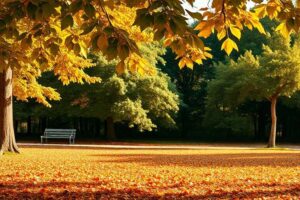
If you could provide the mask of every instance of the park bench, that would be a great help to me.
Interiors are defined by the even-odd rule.
[[[45,139],[47,143],[47,140],[48,138],[53,139],[69,139],[69,143],[72,144],[76,143],[75,142],[76,129],[45,129],[44,133],[45,134],[41,136],[41,142],[42,144],[44,139]]]

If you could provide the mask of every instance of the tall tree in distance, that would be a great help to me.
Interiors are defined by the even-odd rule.
[[[284,96],[291,97],[294,93],[300,89],[300,41],[298,38],[291,47],[291,42],[289,38],[284,38],[278,35],[274,35],[274,36],[270,38],[268,46],[265,46],[262,56],[259,57],[259,62],[261,66],[262,70],[262,74],[266,76],[266,78],[264,81],[265,91],[265,96],[271,103],[271,116],[272,122],[270,136],[269,140],[268,147],[275,147],[276,143],[277,121],[276,107],[279,96]]]
[[[277,116],[276,111],[276,105],[279,97],[284,96],[290,97],[297,91],[300,89],[300,44],[299,39],[296,39],[292,46],[289,38],[285,38],[277,34],[274,34],[268,38],[268,45],[264,45],[262,55],[255,57],[248,51],[235,62],[231,60],[228,64],[220,64],[217,67],[217,78],[211,82],[209,86],[209,100],[219,107],[219,109],[230,109],[232,106],[240,104],[248,99],[259,100],[267,99],[270,103],[270,112],[272,121],[269,138],[268,147],[275,147],[276,145]]]

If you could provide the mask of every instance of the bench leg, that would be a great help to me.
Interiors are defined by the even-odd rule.
[[[43,138],[41,136],[41,144],[43,144]]]

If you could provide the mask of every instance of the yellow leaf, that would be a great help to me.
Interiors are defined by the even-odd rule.
[[[258,20],[252,20],[251,22],[252,24],[260,33],[265,34],[266,34],[266,33],[263,26],[262,25]]]
[[[279,31],[283,36],[287,38],[288,37],[289,37],[290,32],[287,27],[286,22],[282,22],[281,24],[277,26],[276,31]]]
[[[240,39],[241,37],[241,33],[240,29],[237,28],[233,26],[230,26],[230,30],[233,35],[237,38]]]
[[[225,50],[225,51],[229,56],[232,51],[234,49],[238,51],[238,48],[235,42],[229,38],[227,38],[223,43],[221,49],[224,50]]]
[[[178,63],[180,69],[184,68],[186,64],[186,62],[185,57],[183,58],[179,61],[179,65]]]
[[[204,64],[203,63],[202,59],[199,57],[197,58],[193,61],[200,65]]]
[[[249,30],[253,30],[253,27],[251,23],[247,22],[244,23],[244,24]]]
[[[207,58],[211,58],[209,59],[213,58],[212,54],[208,53],[209,52],[204,52],[204,56]]]
[[[217,36],[218,40],[222,40],[226,35],[226,30],[224,29],[221,30],[223,31],[218,32]]]
[[[186,66],[191,69],[193,69],[193,61],[191,59],[187,58],[186,59]]]
[[[261,18],[265,17],[266,13],[265,5],[261,5],[261,6],[256,8],[255,11],[256,15],[260,18]]]

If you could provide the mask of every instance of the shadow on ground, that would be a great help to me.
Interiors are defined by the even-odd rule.
[[[165,154],[106,154],[90,155],[100,158],[96,162],[109,163],[138,163],[149,166],[158,166],[162,165],[173,166],[200,167],[232,167],[255,166],[272,166],[291,167],[295,167],[300,166],[300,153],[248,153],[246,154],[201,154],[197,155],[193,154],[178,154],[180,155],[172,154],[171,155]]]

